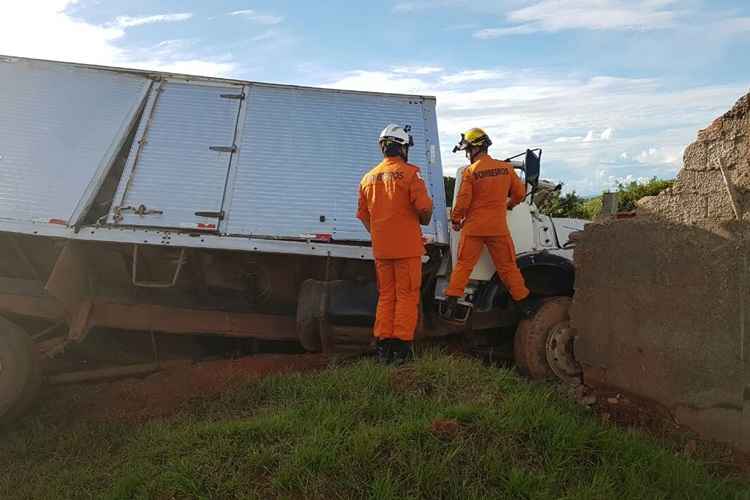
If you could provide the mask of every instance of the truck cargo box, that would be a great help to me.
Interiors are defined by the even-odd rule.
[[[96,241],[370,258],[369,235],[355,218],[358,183],[363,174],[382,159],[377,143],[378,132],[390,122],[411,126],[415,142],[409,160],[420,167],[436,207],[446,205],[434,97],[344,91],[189,76],[5,57],[0,57],[0,230]],[[448,224],[445,212],[437,209],[431,225],[422,229],[427,242],[448,244]]]

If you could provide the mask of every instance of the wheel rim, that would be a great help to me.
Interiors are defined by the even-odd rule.
[[[581,368],[574,358],[573,347],[575,336],[575,332],[568,321],[563,321],[553,326],[550,330],[546,345],[546,356],[548,364],[557,377],[564,381],[573,383],[580,382]]]

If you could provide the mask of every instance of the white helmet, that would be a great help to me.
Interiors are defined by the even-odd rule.
[[[402,126],[394,124],[389,124],[382,131],[379,138],[379,142],[390,141],[397,143],[403,146],[414,146],[413,137],[408,133],[411,129],[411,125]]]

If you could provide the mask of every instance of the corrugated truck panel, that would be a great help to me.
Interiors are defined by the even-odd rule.
[[[389,123],[411,125],[415,143],[410,154],[410,162],[420,166],[431,193],[438,186],[442,193],[442,171],[434,172],[428,158],[430,146],[426,132],[422,97],[365,94],[251,84],[247,97],[245,119],[240,128],[239,151],[233,167],[228,195],[227,220],[221,231],[230,234],[296,238],[308,235],[331,235],[334,240],[352,240],[369,241],[370,237],[356,218],[358,184],[363,175],[383,159],[377,141],[380,131]],[[436,237],[436,228],[435,224],[423,230],[426,235]]]
[[[231,154],[233,144],[241,100],[224,97],[240,95],[243,87],[204,85],[169,81],[162,84],[155,92],[152,112],[142,118],[141,131],[143,137],[136,140],[131,150],[128,167],[120,182],[110,220],[123,225],[213,230],[218,230],[219,217],[208,213],[218,214],[221,210]],[[139,207],[146,208],[138,214]]]
[[[144,77],[71,66],[52,65],[41,62],[0,58],[0,219],[20,221],[53,221],[66,224],[93,192],[115,154],[116,143],[123,138],[150,82]]]

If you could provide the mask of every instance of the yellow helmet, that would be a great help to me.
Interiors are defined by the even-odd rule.
[[[461,141],[454,147],[453,152],[462,151],[467,149],[467,147],[478,147],[485,146],[489,147],[492,143],[488,135],[480,128],[473,128],[461,134]]]

